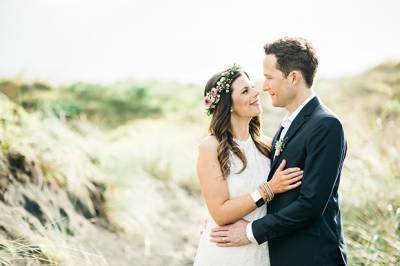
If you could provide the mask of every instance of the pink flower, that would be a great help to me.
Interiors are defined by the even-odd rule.
[[[204,104],[206,108],[209,108],[211,106],[212,102],[211,98],[207,95],[204,97]]]

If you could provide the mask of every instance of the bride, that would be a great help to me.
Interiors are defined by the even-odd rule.
[[[271,139],[262,134],[261,121],[261,110],[259,92],[252,84],[247,74],[238,66],[234,66],[216,74],[207,82],[204,93],[204,102],[207,114],[212,116],[209,130],[210,134],[200,143],[197,167],[197,171],[203,196],[207,205],[209,216],[205,229],[200,238],[194,264],[196,266],[259,266],[270,265],[267,241],[262,245],[253,244],[237,247],[223,247],[224,243],[229,243],[229,239],[221,237],[217,244],[210,241],[211,228],[236,222],[241,219],[251,221],[261,218],[266,214],[267,202],[271,200],[275,194],[282,193],[300,186],[303,173],[299,168],[289,168],[284,171],[285,161],[281,164],[271,180],[267,182],[270,164]]]

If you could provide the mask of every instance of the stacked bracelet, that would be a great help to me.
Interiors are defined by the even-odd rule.
[[[259,186],[258,190],[261,194],[263,198],[266,202],[270,202],[274,197],[274,194],[268,183],[269,182],[264,182],[263,184]]]

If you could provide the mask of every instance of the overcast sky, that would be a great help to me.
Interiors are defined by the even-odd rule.
[[[227,67],[235,62],[240,64],[256,79],[262,79],[263,44],[283,36],[300,36],[308,38],[317,49],[320,59],[319,77],[333,77],[353,74],[389,59],[400,60],[400,0],[384,0],[288,1],[277,0],[271,1],[198,0],[194,1],[184,0],[0,0],[0,78],[19,77],[62,83],[76,81],[112,82],[127,79],[156,79],[203,83],[215,72]]]

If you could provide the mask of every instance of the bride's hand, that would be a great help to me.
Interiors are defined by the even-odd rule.
[[[283,170],[286,164],[286,160],[283,160],[275,172],[272,178],[268,183],[268,184],[274,193],[275,194],[282,193],[293,189],[296,188],[301,185],[301,180],[303,177],[304,170],[303,172],[300,168],[295,167]]]

